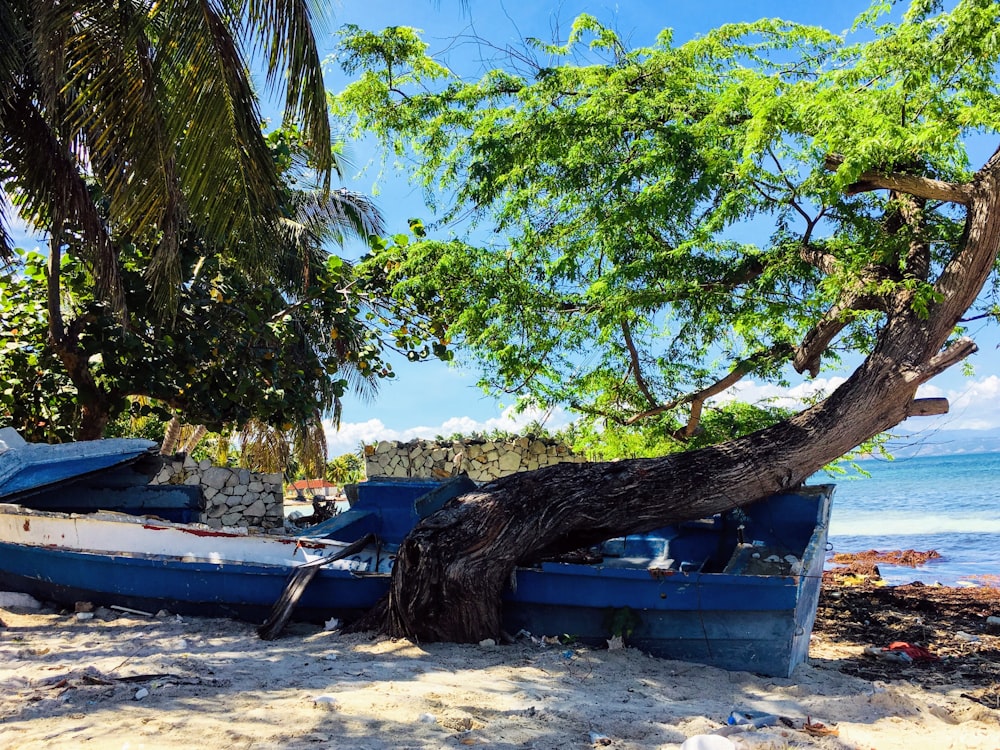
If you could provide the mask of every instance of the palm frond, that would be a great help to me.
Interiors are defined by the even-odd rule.
[[[58,211],[67,228],[90,240],[83,246],[92,264],[99,293],[116,301],[120,309],[125,309],[116,251],[105,223],[96,205],[78,164],[65,149],[41,112],[36,109],[32,96],[25,88],[17,87],[10,96],[0,101],[0,159],[11,166],[10,188],[18,193],[20,214],[35,227],[52,225],[54,211]]]
[[[316,167],[322,176],[322,190],[329,190],[331,172],[340,170],[330,148],[331,136],[325,86],[323,81],[322,64],[317,47],[313,28],[316,22],[310,3],[305,0],[249,0],[247,16],[248,22],[257,33],[259,45],[266,51],[268,63],[267,82],[269,88],[275,89],[284,74],[285,98],[285,120],[302,121],[306,135],[315,153]]]

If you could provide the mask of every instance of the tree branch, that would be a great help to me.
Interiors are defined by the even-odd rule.
[[[776,344],[766,351],[760,352],[737,363],[728,374],[705,388],[685,395],[651,409],[632,416],[623,422],[624,425],[631,425],[646,418],[671,410],[687,403],[692,405],[687,425],[679,430],[675,435],[682,438],[689,437],[695,433],[699,422],[702,408],[706,400],[720,393],[736,383],[752,370],[762,360],[778,357],[790,351],[790,347],[785,344]]]
[[[916,175],[897,173],[881,173],[873,170],[862,173],[855,182],[847,186],[844,193],[851,195],[882,189],[892,190],[921,198],[957,203],[967,205],[972,197],[972,185],[952,183]],[[843,162],[843,158],[836,155],[826,157],[825,168],[835,172]]]
[[[651,392],[642,374],[641,369],[638,352],[634,343],[629,324],[627,320],[622,320],[621,326],[625,342],[628,349],[631,363],[631,369],[636,383],[638,387],[647,400],[647,403],[651,406],[655,406],[657,401]]]
[[[905,378],[908,383],[914,382],[921,384],[929,380],[978,351],[978,346],[971,338],[963,337],[956,341],[917,368],[906,374]]]
[[[906,406],[905,412],[907,417],[918,416],[931,416],[945,414],[949,412],[949,401],[945,398],[923,398],[921,399],[915,399]]]
[[[832,275],[838,270],[839,262],[833,255],[808,244],[804,244],[800,250],[799,253],[802,260],[818,269],[822,273],[826,275]]]
[[[799,374],[808,371],[813,379],[819,375],[822,356],[831,342],[851,321],[853,311],[884,309],[881,300],[871,295],[855,295],[844,302],[834,305],[824,316],[806,335],[794,354],[793,367]]]

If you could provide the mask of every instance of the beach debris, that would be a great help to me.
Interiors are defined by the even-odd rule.
[[[134,700],[139,701],[149,696],[149,690],[146,688],[141,688],[137,690],[134,696]]]
[[[825,736],[839,736],[839,730],[835,728],[826,726],[820,722],[813,722],[809,716],[801,729],[812,736],[820,737]]]
[[[329,661],[336,661],[338,658],[338,654],[334,653],[324,655],[323,659]]]
[[[986,619],[986,628],[987,632],[996,634],[1000,632],[1000,617],[994,616],[988,616]]]
[[[480,648],[493,648],[497,645],[495,640],[491,638],[482,639],[478,644]]]
[[[608,650],[616,650],[623,649],[624,647],[623,637],[620,635],[616,635],[607,640]]]
[[[423,713],[418,717],[418,721],[422,723],[435,724],[437,723],[437,718],[433,714],[429,713]]]
[[[335,696],[328,694],[322,694],[320,695],[314,696],[312,700],[315,707],[321,709],[330,711],[335,710],[339,707],[339,702]]]
[[[954,633],[954,637],[958,640],[967,643],[978,643],[981,639],[976,635],[960,630]]]
[[[877,646],[870,645],[865,647],[864,654],[875,657],[885,661],[903,664],[910,664],[914,661],[908,654],[903,651],[891,651],[887,648],[881,648]]]
[[[133,614],[148,617],[154,617],[152,613],[145,611],[117,605],[110,605],[109,609],[129,614]]]
[[[94,612],[94,605],[92,602],[84,601],[77,601],[74,605],[74,613]]]
[[[339,629],[341,625],[341,623],[339,619],[335,617],[332,617],[324,622],[324,630],[331,631]]]
[[[25,593],[15,592],[0,591],[0,607],[7,608],[41,609],[42,605],[40,601]]]
[[[727,718],[726,723],[730,726],[746,726],[756,728],[775,725],[779,720],[779,716],[764,712],[733,710]]]
[[[87,611],[75,612],[75,619],[82,621],[89,620],[94,618],[94,612]]]
[[[939,661],[940,657],[924,647],[901,641],[896,641],[891,643],[878,654],[873,654],[890,661],[899,661],[904,663],[917,662],[928,662]],[[883,656],[884,653],[898,654],[908,657],[905,659]],[[867,648],[864,653],[870,653]]]
[[[608,736],[597,732],[591,731],[589,734],[589,739],[592,746],[597,747],[612,745],[612,739]]]

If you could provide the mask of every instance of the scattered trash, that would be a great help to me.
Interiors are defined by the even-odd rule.
[[[570,649],[566,649],[561,653],[562,657],[566,659],[570,659],[574,656],[574,652]]]
[[[74,605],[74,612],[78,613],[85,612],[94,612],[94,606],[92,602],[84,601],[77,601]]]
[[[315,707],[327,710],[334,710],[338,708],[339,703],[336,697],[328,694],[314,696],[313,701]]]
[[[866,646],[864,652],[866,655],[873,656],[882,660],[902,664],[912,664],[913,658],[904,651],[891,651],[888,649],[883,649],[876,646]]]
[[[337,630],[341,625],[340,619],[334,617],[324,622],[324,630],[329,631]]]
[[[608,650],[618,650],[624,648],[623,636],[617,635],[607,640]]]
[[[75,618],[80,621],[89,620],[94,618],[94,612],[89,612],[83,611],[75,613]]]
[[[424,713],[419,716],[418,720],[422,723],[437,724],[437,718],[432,714],[428,713]]]
[[[149,696],[149,690],[145,688],[141,688],[137,690],[134,696],[134,700],[139,701]]]
[[[17,607],[29,609],[41,609],[42,605],[40,601],[25,593],[15,592],[0,591],[0,607],[8,608]]]
[[[823,724],[819,722],[812,722],[811,718],[807,716],[807,719],[803,726],[803,731],[813,736],[821,737],[822,736],[839,736],[839,731],[835,728],[827,727]]]
[[[592,745],[596,747],[601,746],[607,746],[613,743],[612,742],[611,738],[603,734],[591,731],[589,734],[589,738]]]
[[[482,648],[492,648],[496,646],[496,641],[490,637],[482,640],[477,644]]]
[[[778,723],[779,719],[778,716],[763,712],[750,712],[735,710],[727,717],[727,724],[731,726],[736,725],[743,725],[756,728],[771,726]]]
[[[117,605],[111,605],[108,609],[114,610],[125,613],[138,615],[148,617],[153,617],[152,613],[140,610]]]
[[[956,639],[968,643],[975,643],[980,641],[979,637],[973,634],[968,633],[964,631],[958,631],[954,634]]]
[[[325,660],[330,661],[335,661],[339,658],[337,654],[328,654],[322,658]]]
[[[940,657],[930,651],[926,648],[904,642],[897,641],[890,643],[887,650],[891,652],[897,652],[906,654],[913,662],[922,662],[939,661]]]

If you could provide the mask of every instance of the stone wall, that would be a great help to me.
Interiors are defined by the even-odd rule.
[[[258,474],[245,469],[233,469],[215,466],[207,459],[197,463],[189,456],[179,455],[172,457],[164,457],[164,466],[149,484],[169,484],[200,485],[205,501],[205,510],[201,521],[214,528],[231,527],[240,527],[269,530],[283,527],[284,513],[282,488],[284,476],[280,473],[270,474]]]
[[[473,481],[486,482],[510,474],[527,471],[562,462],[584,462],[585,458],[573,454],[565,444],[545,439],[521,437],[512,440],[439,442],[416,440],[405,443],[386,441],[364,447],[366,475],[370,477],[430,477],[445,478],[459,472],[466,472]]]

